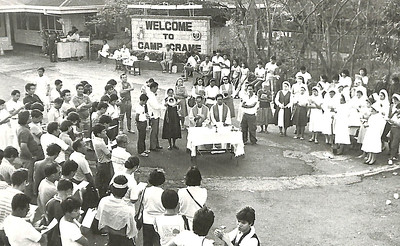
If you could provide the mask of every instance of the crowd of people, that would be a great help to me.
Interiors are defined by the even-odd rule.
[[[0,100],[0,126],[2,134],[0,140],[0,245],[18,246],[23,245],[94,245],[89,239],[88,233],[108,235],[108,245],[135,245],[139,230],[143,231],[143,245],[213,245],[213,240],[206,238],[214,221],[214,212],[207,207],[207,190],[201,187],[201,173],[196,166],[190,167],[185,176],[186,187],[176,190],[162,188],[166,178],[162,170],[155,169],[149,174],[147,182],[143,185],[136,181],[135,173],[139,168],[140,158],[149,156],[149,152],[161,150],[158,133],[162,110],[165,109],[162,139],[168,139],[170,150],[178,149],[175,140],[181,137],[181,129],[186,123],[186,117],[196,126],[200,120],[196,117],[189,117],[187,111],[193,112],[193,108],[188,105],[182,78],[177,81],[176,88],[167,90],[163,102],[157,100],[158,83],[150,79],[141,89],[140,101],[136,105],[132,101],[131,93],[134,89],[126,74],[121,74],[119,82],[109,79],[100,98],[93,96],[91,85],[85,81],[77,83],[75,93],[63,88],[62,80],[58,79],[51,83],[45,73],[45,69],[40,67],[36,78],[25,86],[25,95],[21,101],[21,91],[13,90],[8,101]],[[246,206],[237,213],[238,228],[227,234],[222,227],[215,230],[214,234],[228,245],[261,245],[254,229],[255,210]],[[211,107],[211,122],[229,121],[232,116],[228,106],[224,105],[222,94],[213,99],[217,104]],[[127,151],[130,137],[135,133],[132,129],[132,107],[138,132],[137,145],[138,156]],[[89,164],[88,151],[94,151],[96,166]],[[150,146],[146,147],[146,133],[150,129]],[[204,100],[198,96],[196,109]]]

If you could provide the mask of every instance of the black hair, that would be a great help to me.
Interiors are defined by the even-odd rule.
[[[188,186],[199,186],[201,183],[202,177],[200,172],[197,166],[191,166],[188,170],[185,176],[185,184]]]
[[[223,99],[223,95],[221,94],[217,94],[215,98],[216,99],[220,98],[219,97]]]
[[[111,89],[114,89],[114,86],[110,84],[107,84],[105,87],[105,91],[107,91]]]
[[[165,209],[174,209],[177,207],[179,200],[179,199],[178,195],[176,191],[169,189],[165,189],[162,194],[161,199],[162,204]]]
[[[246,207],[242,209],[236,214],[236,215],[237,220],[245,221],[249,223],[252,227],[254,225],[255,217],[255,210],[251,207]]]
[[[305,66],[301,66],[300,69],[301,71],[305,71],[306,69],[306,67]]]
[[[60,96],[64,98],[67,93],[71,93],[71,91],[67,89],[63,90],[62,90],[60,94]]]
[[[30,110],[35,110],[35,109],[40,111],[43,112],[44,112],[44,108],[43,104],[40,103],[40,102],[36,102],[34,103],[30,106]]]
[[[62,81],[60,79],[57,79],[57,81],[56,79],[54,83],[56,86],[62,84]]]
[[[102,131],[106,129],[104,125],[100,124],[96,124],[92,129],[94,136],[96,136],[97,137]]]
[[[97,110],[106,109],[108,108],[108,104],[106,102],[102,101],[98,103],[96,108]]]
[[[68,160],[63,163],[62,168],[61,174],[64,176],[68,176],[69,175],[73,172],[77,171],[78,167],[78,164],[74,161],[72,160]]]
[[[339,74],[336,74],[332,76],[332,80],[337,80],[338,82],[339,78]]]
[[[360,68],[360,70],[363,70],[365,75],[363,76],[367,76],[368,72],[367,74],[367,69],[365,67],[361,67],[363,68]]]
[[[392,78],[393,82],[398,83],[400,82],[400,81],[399,77],[396,76]]]
[[[11,93],[12,96],[15,96],[17,94],[21,94],[19,90],[13,90]]]
[[[64,120],[60,125],[60,130],[63,132],[69,131],[67,130],[73,125],[71,121],[67,120]]]
[[[18,113],[18,124],[23,125],[27,124],[29,119],[30,113],[30,112],[25,110]]]
[[[118,100],[118,96],[116,94],[112,94],[111,96],[110,94],[110,102],[113,101],[117,101]]]
[[[31,111],[31,117],[34,118],[39,118],[43,116],[43,114],[40,110],[36,109],[35,109]]]
[[[11,146],[7,146],[4,150],[3,153],[4,151],[4,157],[7,158],[17,158],[19,155],[19,153],[17,149]]]
[[[342,73],[346,75],[346,76],[350,76],[350,74],[349,70],[345,69],[341,71],[343,72]]]
[[[39,71],[40,71],[40,70],[44,72],[45,72],[45,71],[44,67],[40,67],[36,70]]]
[[[58,156],[61,151],[61,147],[58,145],[54,143],[52,144],[50,144],[46,149],[46,154],[49,156]]]
[[[79,148],[83,146],[83,141],[82,139],[78,139],[73,142],[72,147],[74,150],[74,151],[78,151]]]
[[[28,92],[31,88],[33,86],[37,87],[36,86],[34,83],[27,83],[25,86],[25,91]]]
[[[12,173],[11,178],[11,184],[14,186],[18,186],[22,184],[23,184],[23,182],[28,180],[28,170],[26,169],[24,169],[20,168],[22,169],[18,169]]]
[[[59,123],[57,122],[50,122],[47,126],[47,132],[51,134],[58,129],[59,129]]]
[[[74,121],[80,122],[80,118],[78,113],[74,112],[69,112],[67,115],[67,120],[71,121],[72,122],[76,122]]]
[[[149,183],[154,186],[158,186],[162,185],[165,181],[165,176],[163,172],[157,169],[154,169],[150,174],[148,180]]]
[[[138,166],[139,166],[140,162],[138,157],[136,156],[130,156],[125,162],[124,167],[127,169],[132,169]]]
[[[111,117],[108,115],[101,115],[99,119],[99,124],[110,124],[112,121]]]
[[[115,79],[111,79],[106,83],[114,86],[118,85],[117,84],[117,81]]]
[[[56,98],[55,100],[54,98],[54,103],[57,104],[62,105],[64,101],[62,98]]]
[[[213,211],[204,206],[195,212],[193,220],[193,232],[199,236],[206,236],[214,222],[214,218],[215,218]]]
[[[58,181],[57,188],[58,191],[62,191],[73,190],[73,183],[70,181],[66,179],[62,179]]]
[[[52,175],[57,173],[58,171],[58,165],[56,164],[52,164],[50,165],[45,167],[44,171],[45,175],[45,177],[48,177]]]
[[[64,213],[64,214],[73,212],[74,210],[79,209],[80,209],[81,205],[80,201],[75,198],[71,197],[68,197],[68,198],[61,202],[61,207]]]
[[[110,97],[108,95],[104,95],[100,98],[100,102],[109,102],[110,101]]]
[[[76,86],[76,89],[80,88],[78,87],[83,87],[84,89],[84,84],[80,83],[79,82]]]
[[[141,94],[139,98],[140,101],[147,101],[148,100],[148,96],[145,94]]]
[[[13,198],[11,204],[12,211],[17,211],[15,210],[21,209],[19,210],[25,209],[29,206],[30,200],[30,198],[26,195],[22,193],[18,194],[16,194]]]
[[[158,83],[156,82],[152,82],[149,87],[151,88],[149,89],[153,88],[158,87]]]

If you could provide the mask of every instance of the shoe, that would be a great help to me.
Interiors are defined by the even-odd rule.
[[[140,154],[140,156],[144,157],[148,157],[150,156],[146,153],[144,152]]]
[[[168,148],[168,150],[172,150],[172,146],[168,146],[167,150]]]
[[[250,145],[257,145],[257,142],[250,142]]]
[[[300,137],[300,140],[304,140],[304,137]]]
[[[159,150],[164,148],[161,146],[157,146],[156,149],[160,149]]]
[[[370,165],[373,165],[376,161],[376,160],[372,161],[371,161],[366,164]]]
[[[172,71],[169,71],[169,74],[172,74]]]
[[[393,160],[391,159],[388,160],[388,165],[393,165]]]
[[[150,152],[150,150],[146,150],[143,152],[149,154]]]
[[[283,137],[283,133],[281,132],[279,133],[281,137]]]
[[[263,133],[268,134],[269,134],[269,131],[266,131]]]
[[[310,142],[313,142],[315,140],[311,138],[312,139],[307,140]]]
[[[315,140],[314,143],[317,144],[319,143],[318,140]]]
[[[162,73],[166,73],[168,71],[163,70]]]
[[[298,139],[298,136],[295,136],[292,138],[297,139]]]
[[[179,146],[178,148],[175,144],[173,147],[172,145],[172,148],[179,150]]]

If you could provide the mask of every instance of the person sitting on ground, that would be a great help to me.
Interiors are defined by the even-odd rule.
[[[63,246],[67,245],[71,245],[77,246],[81,245],[83,246],[87,246],[91,245],[86,237],[81,233],[82,229],[80,223],[76,220],[78,220],[80,216],[81,206],[80,202],[74,198],[70,197],[61,202],[61,206],[62,210],[65,215],[59,220],[59,226],[61,234],[61,241]]]
[[[30,199],[27,195],[23,194],[16,194],[13,198],[11,204],[12,210],[12,214],[7,217],[4,222],[4,231],[9,241],[10,245],[17,246],[27,245],[38,246],[43,245],[47,245],[47,238],[46,234],[42,234],[39,232],[47,227],[43,226],[36,228],[30,223],[25,219],[28,213],[30,208],[29,203],[30,203]]]
[[[128,189],[128,179],[124,176],[120,175],[115,177],[111,186],[111,195],[101,198],[96,215],[96,218],[99,222],[98,226],[99,230],[105,228],[108,235],[108,246],[134,246],[134,238],[136,238],[138,232],[136,227],[136,223],[134,219],[135,212],[134,207],[126,203],[123,199]]]
[[[194,216],[193,221],[193,231],[185,230],[181,232],[166,245],[169,246],[210,246],[214,245],[214,241],[206,238],[207,235],[214,222],[215,217],[213,211],[206,207],[204,207],[198,210],[197,210]]]
[[[236,215],[237,222],[237,228],[232,231],[228,234],[224,233],[221,229],[216,229],[214,233],[217,237],[224,241],[226,246],[260,246],[260,242],[255,232],[254,224],[255,218],[255,210],[250,207],[245,207],[239,211]]]
[[[57,194],[52,198],[49,201],[46,205],[46,211],[45,215],[48,225],[54,218],[59,222],[64,215],[64,212],[60,204],[73,194],[73,184],[70,180],[61,179],[57,184]],[[54,229],[49,232],[48,239],[48,245],[57,246],[62,246],[61,241],[59,223]]]
[[[104,56],[105,59],[106,58],[110,55],[109,51],[110,47],[107,42],[107,40],[103,40],[103,44],[102,49],[98,51],[98,57],[99,63],[101,63]]]
[[[163,205],[166,210],[165,214],[156,217],[155,220],[154,227],[160,238],[160,245],[162,246],[167,245],[167,243],[184,230],[189,230],[187,218],[183,215],[178,215],[177,210],[179,198],[177,193],[174,190],[168,189],[162,193],[161,200]]]
[[[173,59],[174,53],[169,44],[166,45],[166,49],[162,54],[162,60],[160,63],[162,67],[162,72],[165,73],[168,71],[171,75],[172,71]]]

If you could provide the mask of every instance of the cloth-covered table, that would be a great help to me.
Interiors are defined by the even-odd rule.
[[[78,57],[86,57],[87,55],[87,51],[88,43],[86,42],[58,42],[57,45],[57,57],[61,59],[73,58]]]
[[[242,138],[242,132],[236,129],[232,132],[232,126],[225,127],[217,127],[219,128],[214,127],[210,128],[206,127],[188,127],[187,143],[187,147],[191,152],[191,156],[196,156],[196,148],[203,145],[212,144],[231,144],[234,148],[234,153],[236,157],[244,155],[244,144]]]

